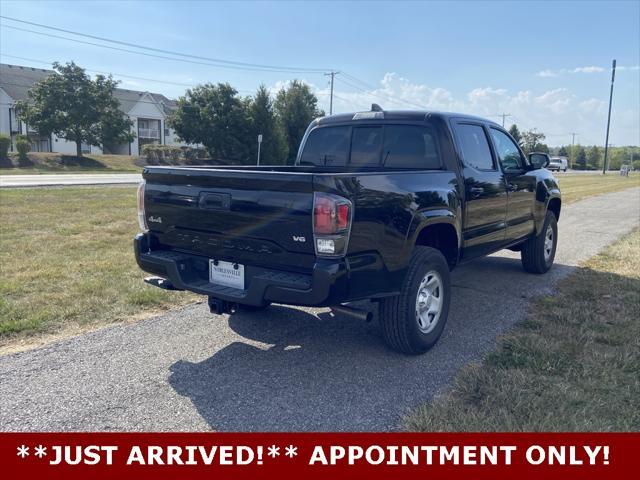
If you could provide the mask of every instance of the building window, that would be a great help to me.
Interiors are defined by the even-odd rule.
[[[167,128],[165,128],[164,131],[164,135],[165,137],[170,136],[170,130]]]

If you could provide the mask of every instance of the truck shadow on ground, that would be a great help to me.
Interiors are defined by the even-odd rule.
[[[453,273],[454,292],[448,325],[438,344],[424,355],[412,357],[390,351],[383,343],[377,319],[377,307],[369,302],[362,304],[375,312],[374,322],[367,323],[344,316],[333,316],[328,310],[315,315],[299,309],[275,305],[263,312],[214,317],[224,328],[226,323],[240,338],[200,362],[178,361],[170,367],[169,383],[179,395],[187,396],[211,429],[223,431],[292,431],[390,430],[399,427],[403,414],[420,403],[429,400],[447,385],[461,366],[478,358],[493,345],[497,336],[506,331],[524,316],[529,298],[550,292],[554,282],[571,271],[572,267],[557,265],[545,276],[525,274],[518,258],[488,257],[462,267]]]

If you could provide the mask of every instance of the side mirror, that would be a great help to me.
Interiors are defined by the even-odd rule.
[[[531,164],[534,169],[541,169],[547,167],[549,163],[549,158],[548,154],[544,153],[530,153],[529,156],[529,160]]]

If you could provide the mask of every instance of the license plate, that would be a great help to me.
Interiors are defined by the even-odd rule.
[[[215,262],[214,260],[209,260],[209,273],[210,283],[218,285],[226,286],[244,290],[245,286],[244,275],[244,265],[240,264],[235,264],[230,262],[220,261]]]

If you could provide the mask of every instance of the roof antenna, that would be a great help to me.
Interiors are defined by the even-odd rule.
[[[383,109],[378,104],[374,103],[371,106],[371,111],[376,112],[383,112]]]

